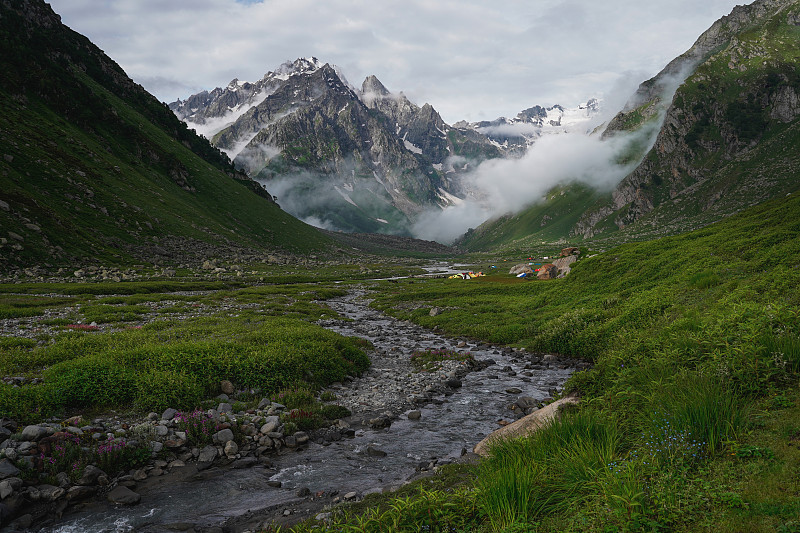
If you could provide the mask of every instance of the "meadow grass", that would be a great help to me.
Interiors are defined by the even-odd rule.
[[[494,446],[491,457],[477,466],[467,494],[476,510],[467,526],[476,531],[797,531],[797,480],[790,475],[800,460],[797,397],[800,320],[800,198],[797,194],[759,206],[702,230],[649,242],[627,244],[579,262],[566,279],[547,282],[499,280],[492,276],[455,284],[445,280],[405,280],[385,286],[374,304],[392,315],[452,334],[588,359],[594,363],[590,370],[574,374],[565,389],[582,395],[581,407],[532,437]],[[431,317],[432,306],[443,311]]]
[[[137,292],[132,296],[86,296],[63,299],[82,324],[68,325],[43,340],[4,338],[0,346],[0,370],[6,375],[19,375],[43,380],[41,384],[14,387],[0,383],[0,414],[29,422],[73,409],[133,408],[144,412],[171,407],[190,410],[215,394],[221,380],[229,380],[242,390],[265,397],[294,386],[313,390],[363,371],[369,363],[360,340],[346,338],[311,323],[318,318],[334,314],[314,301],[342,294],[344,289],[302,285],[287,287],[262,286],[185,295]],[[192,315],[173,318],[172,300],[182,301]],[[314,413],[342,414],[333,407],[314,403]],[[146,314],[152,315],[144,325],[123,328],[123,324],[142,320]],[[91,321],[112,326],[108,332],[84,323]],[[51,292],[68,290],[55,286]]]

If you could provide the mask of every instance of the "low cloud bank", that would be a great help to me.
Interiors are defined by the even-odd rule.
[[[475,170],[465,177],[469,187],[478,192],[476,196],[480,200],[468,200],[441,210],[431,210],[419,217],[412,230],[415,237],[450,244],[462,234],[488,220],[509,213],[515,213],[543,199],[548,191],[556,185],[577,182],[591,186],[599,190],[611,190],[640,163],[642,157],[652,148],[663,123],[666,108],[678,88],[693,70],[696,65],[688,63],[679,66],[674,72],[659,79],[658,88],[664,107],[657,119],[637,131],[628,133],[621,132],[602,140],[600,133],[588,135],[581,130],[543,136],[536,141],[521,159],[498,159],[483,161]],[[631,100],[620,96],[633,94],[632,85],[638,74],[629,73],[618,80],[614,90],[604,97],[605,110],[597,119],[607,123],[627,101],[627,108],[637,104],[638,91]]]

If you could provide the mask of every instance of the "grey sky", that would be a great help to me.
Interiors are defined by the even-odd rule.
[[[604,96],[613,104],[690,47],[700,34],[737,4],[733,0],[508,0],[262,0],[48,0],[66,25],[85,35],[121,65],[130,76],[163,101],[172,101],[203,90],[226,85],[233,77],[254,82],[286,60],[310,56],[339,66],[354,86],[373,73],[394,93],[402,90],[417,104],[431,103],[449,124],[462,119],[473,121],[513,115],[531,105],[577,105],[594,96]]]

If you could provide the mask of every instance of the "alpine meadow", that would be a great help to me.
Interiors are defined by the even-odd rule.
[[[616,106],[610,95],[529,107],[490,121],[476,111],[451,124],[447,114],[415,99],[438,94],[409,77],[407,92],[384,85],[430,37],[424,20],[410,43],[388,37],[395,28],[370,25],[371,8],[332,18],[326,31],[356,31],[353,42],[319,40],[332,57],[375,35],[400,50],[388,63],[348,60],[340,67],[312,55],[269,66],[251,56],[263,78],[216,87],[169,80],[124,55],[145,86],[181,87],[183,97],[162,103],[89,39],[62,23],[62,15],[91,21],[107,12],[121,18],[96,35],[133,53],[141,39],[116,33],[127,22],[135,33],[137,6],[64,6],[39,0],[1,0],[0,9],[0,527],[4,532],[282,532],[800,532],[800,0],[757,0],[718,19],[685,51]],[[189,29],[219,5],[247,36],[243,13],[281,18],[289,3],[216,0],[203,6],[163,8],[167,19],[178,9]],[[300,20],[285,28],[266,28],[303,54]],[[441,71],[462,80],[465,94],[471,79],[457,57]],[[385,66],[354,86],[345,76],[364,67]],[[162,51],[165,65],[191,48],[189,42]],[[553,32],[536,25],[537,46],[544,51]],[[469,5],[454,20],[498,7]],[[497,57],[497,77],[514,70]],[[463,39],[449,27],[442,42]],[[488,44],[477,32],[462,42]]]

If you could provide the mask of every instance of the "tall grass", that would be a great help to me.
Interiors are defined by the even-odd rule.
[[[478,506],[495,530],[502,530],[519,523],[528,523],[544,515],[565,510],[597,492],[608,470],[607,465],[613,462],[618,453],[622,440],[614,421],[586,410],[564,416],[524,439],[502,441],[492,446],[490,458],[480,464],[476,483]]]
[[[670,455],[684,451],[693,453],[700,452],[711,455],[721,450],[725,442],[735,439],[746,423],[748,415],[744,399],[738,394],[734,388],[718,376],[682,371],[675,376],[674,381],[653,390],[650,405],[645,413],[655,414],[644,425],[651,435],[657,435],[663,439],[664,453]]]

